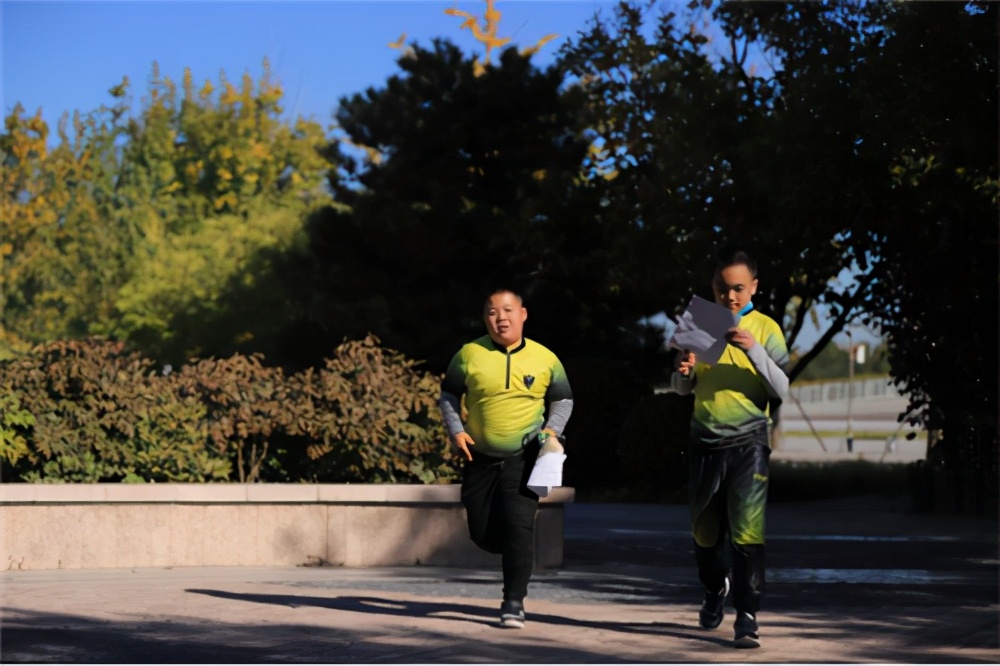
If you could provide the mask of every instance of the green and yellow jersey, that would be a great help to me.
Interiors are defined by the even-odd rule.
[[[677,391],[685,394],[693,391],[695,397],[692,424],[693,431],[703,442],[710,444],[721,439],[749,432],[762,423],[770,424],[769,399],[779,398],[787,391],[788,381],[784,373],[789,359],[783,332],[773,319],[753,310],[741,317],[737,327],[750,331],[757,343],[746,352],[729,344],[716,364],[696,363],[691,379],[680,378],[676,372],[672,383]]]
[[[544,427],[560,435],[572,408],[572,392],[564,368],[555,354],[541,344],[525,338],[510,350],[496,345],[490,336],[486,335],[462,347],[450,363],[441,386],[442,396],[441,404],[446,427],[452,436],[463,430],[469,434],[475,443],[475,451],[488,455],[502,457],[515,454]],[[456,406],[464,393],[467,417],[464,423],[458,418]]]

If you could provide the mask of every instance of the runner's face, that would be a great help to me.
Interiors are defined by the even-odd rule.
[[[756,293],[758,281],[754,278],[746,265],[737,264],[725,268],[716,274],[712,285],[717,303],[728,309],[733,313],[737,313],[750,302],[752,296]]]
[[[505,347],[509,347],[519,342],[522,338],[524,322],[527,318],[527,312],[518,297],[509,292],[500,292],[491,296],[485,306],[484,321],[490,337],[498,344]]]

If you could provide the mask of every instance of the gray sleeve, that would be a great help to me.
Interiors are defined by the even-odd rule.
[[[674,371],[671,376],[670,380],[671,388],[677,393],[681,395],[687,395],[692,392],[696,383],[696,377],[693,371],[686,377],[678,371]]]
[[[769,394],[773,397],[781,398],[788,393],[789,381],[787,376],[779,365],[767,352],[762,344],[756,343],[746,353],[749,359],[761,377]]]
[[[460,398],[452,393],[443,391],[438,402],[443,418],[444,425],[449,434],[452,439],[459,433],[465,431],[460,414]]]
[[[561,436],[570,417],[573,407],[573,398],[568,398],[555,401],[548,406],[546,423],[544,424],[543,428],[552,430],[557,436]]]

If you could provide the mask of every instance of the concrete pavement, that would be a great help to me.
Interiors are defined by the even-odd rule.
[[[765,663],[1000,663],[997,528],[994,518],[911,514],[894,501],[875,497],[772,505],[769,510],[768,587],[760,618],[763,646],[757,650],[732,649],[731,613],[719,629],[707,632],[695,626],[699,597],[683,506],[582,504],[567,507],[565,567],[536,572],[527,602],[528,624],[522,631],[498,628],[499,571],[420,567],[372,569],[318,568],[205,568],[26,571],[12,568],[0,574],[0,659],[5,663],[616,663],[628,662]]]

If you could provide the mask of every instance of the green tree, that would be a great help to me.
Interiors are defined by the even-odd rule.
[[[399,59],[401,74],[391,77],[385,87],[343,99],[336,118],[343,134],[326,153],[343,168],[344,179],[330,181],[338,205],[314,215],[309,226],[311,264],[316,274],[311,307],[302,307],[321,345],[343,337],[360,338],[370,329],[390,346],[413,358],[427,360],[431,370],[441,371],[460,341],[483,331],[478,315],[485,290],[503,283],[530,293],[548,267],[561,261],[564,241],[548,231],[567,228],[565,201],[573,188],[587,145],[576,134],[573,97],[560,93],[561,73],[556,70],[540,71],[513,48],[503,51],[498,63],[485,66],[478,77],[475,62],[446,41],[436,41],[432,50],[415,47],[412,55]],[[532,319],[534,334],[546,329],[545,322]]]
[[[43,195],[44,181],[42,170],[48,151],[47,143],[49,128],[42,118],[41,110],[29,118],[20,104],[16,104],[13,110],[5,119],[5,130],[0,139],[0,156],[2,160],[3,206],[2,234],[0,238],[0,332],[3,347],[0,357],[10,356],[11,350],[26,345],[35,326],[25,320],[33,292],[42,288],[33,286],[43,283],[41,268],[50,252],[42,237],[45,229],[55,227],[57,217],[55,209],[47,205]]]
[[[866,43],[856,38],[866,16],[849,17],[821,6],[796,5],[786,18],[774,18],[786,10],[722,3],[714,13],[724,36],[712,42],[698,31],[698,14],[658,16],[653,30],[648,30],[649,10],[621,2],[612,21],[594,21],[589,31],[564,49],[563,60],[589,97],[590,127],[602,140],[604,162],[595,164],[595,172],[603,176],[609,217],[619,225],[622,250],[617,263],[628,278],[622,285],[633,297],[637,316],[676,311],[693,292],[711,298],[707,282],[720,246],[740,244],[760,259],[762,288],[754,302],[783,321],[788,343],[793,346],[813,306],[824,303],[834,318],[822,339],[790,373],[796,376],[858,310],[873,275],[843,289],[833,278],[857,262],[867,268],[868,247],[847,242],[871,213],[858,201],[868,195],[854,176],[884,167],[884,163],[858,161],[853,153],[862,120],[847,112],[853,104],[857,65]],[[771,71],[748,62],[747,53],[759,45],[773,58]],[[772,19],[772,33],[765,33],[760,14]]]
[[[933,456],[942,458],[956,505],[973,510],[996,510],[997,484],[996,388],[997,124],[997,65],[998,9],[992,3],[872,3],[860,6],[826,3],[783,5],[719,4],[716,15],[748,39],[757,39],[776,56],[780,108],[787,114],[796,104],[803,114],[824,122],[825,131],[814,133],[826,164],[817,170],[833,187],[812,186],[804,189],[820,211],[843,219],[843,229],[833,241],[863,271],[855,297],[840,299],[836,313],[838,323],[859,314],[886,333],[894,378],[910,397],[914,420],[944,434],[944,442]],[[792,212],[801,198],[787,197]]]
[[[18,105],[8,117],[0,145],[5,166],[3,177],[4,215],[0,320],[6,347],[24,350],[33,343],[98,334],[128,340],[162,361],[178,362],[193,354],[229,354],[264,334],[281,294],[274,294],[255,308],[246,293],[258,284],[268,285],[269,251],[282,252],[293,243],[309,210],[330,198],[324,187],[328,163],[318,152],[326,137],[318,124],[300,119],[292,123],[281,119],[283,90],[271,80],[267,62],[257,84],[246,74],[238,91],[222,74],[218,92],[209,81],[195,93],[189,70],[185,70],[182,91],[154,65],[148,96],[132,118],[127,79],[110,91],[115,104],[84,116],[74,115],[71,133],[62,121],[55,148],[48,148],[49,130],[39,114],[29,118]]]
[[[947,479],[948,497],[939,498],[943,506],[969,511],[996,513],[998,492],[997,403],[997,216],[1000,188],[997,170],[998,126],[998,40],[1000,36],[1000,8],[994,3],[898,6],[888,27],[885,57],[896,65],[868,85],[882,97],[882,137],[891,159],[885,181],[887,214],[879,228],[878,258],[888,269],[874,287],[868,315],[888,336],[893,375],[907,395],[918,420],[943,437],[931,456]]]
[[[267,281],[268,263],[257,256],[287,250],[293,243],[311,207],[330,198],[322,191],[326,164],[318,151],[324,134],[317,124],[299,119],[292,124],[280,119],[283,90],[272,81],[266,59],[257,85],[247,73],[238,90],[221,74],[218,90],[208,81],[196,92],[188,69],[184,73],[181,93],[169,77],[161,77],[155,64],[149,98],[139,117],[130,123],[130,139],[125,149],[124,188],[131,193],[130,206],[145,222],[133,272],[117,293],[118,317],[106,332],[128,339],[159,360],[179,363],[191,356],[221,355],[258,350],[261,324],[281,315],[269,309],[275,299],[260,303],[260,307],[234,306],[230,302]]]
[[[793,345],[812,306],[822,304],[830,313],[826,333],[797,359],[791,377],[798,377],[846,324],[857,317],[881,327],[888,336],[894,374],[923,412],[919,420],[949,419],[951,437],[976,443],[949,446],[953,477],[968,473],[977,481],[977,506],[990,505],[997,492],[981,483],[996,476],[995,418],[985,419],[996,411],[995,276],[996,242],[996,6],[986,3],[691,3],[685,20],[694,26],[709,14],[722,30],[711,42],[680,26],[676,15],[661,16],[653,31],[644,29],[645,11],[633,4],[620,4],[614,21],[599,22],[564,50],[564,61],[589,95],[592,127],[602,138],[608,207],[633,237],[624,244],[645,268],[629,271],[654,285],[680,284],[705,294],[714,249],[726,241],[746,246],[763,261],[762,291],[754,301],[783,318],[786,337]],[[686,295],[664,286],[665,304],[637,295],[642,311],[676,308]],[[964,369],[963,390],[954,390],[956,349]],[[959,320],[976,331],[970,338],[957,338]],[[858,274],[853,284],[833,279],[847,270]],[[969,405],[956,396],[976,396]]]
[[[251,293],[260,295],[261,285],[266,284],[268,265],[258,257],[269,251],[280,252],[290,249],[301,230],[303,218],[293,210],[280,208],[245,217],[230,214],[207,219],[186,232],[167,234],[154,246],[149,248],[149,257],[136,265],[129,280],[118,291],[116,303],[120,315],[117,330],[136,346],[159,361],[178,364],[191,357],[227,355],[236,352],[252,352],[268,341],[258,339],[275,317],[280,319],[280,311],[269,310],[267,306],[273,299],[256,301],[256,308],[247,303],[242,309],[233,304],[236,294]]]
[[[112,316],[114,292],[123,279],[130,250],[126,218],[117,214],[116,189],[120,163],[116,143],[125,130],[121,117],[126,108],[119,99],[113,107],[103,107],[87,115],[73,114],[72,137],[67,130],[68,116],[59,121],[57,145],[49,147],[49,128],[39,114],[28,118],[19,104],[7,118],[0,144],[4,165],[4,214],[0,252],[2,262],[0,308],[4,343],[8,349],[21,350],[45,340],[89,335],[93,322]]]
[[[727,120],[723,109],[731,96],[724,82],[702,50],[706,38],[679,25],[672,12],[659,17],[652,30],[648,29],[649,10],[619,2],[610,20],[598,20],[561,50],[561,64],[570,76],[569,84],[586,96],[586,113],[578,130],[591,140],[591,149],[583,166],[584,174],[600,193],[600,205],[590,210],[588,216],[614,231],[609,236],[609,267],[613,282],[608,286],[630,317],[636,319],[663,311],[672,312],[686,301],[693,287],[707,285],[707,271],[700,270],[713,221],[707,219],[711,186],[720,176],[719,142],[714,139]]]

